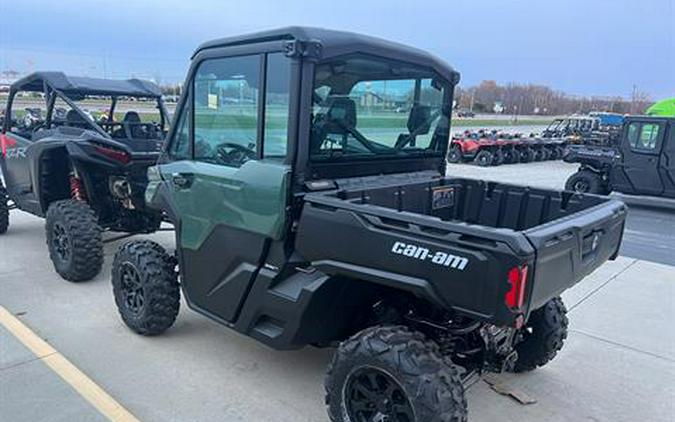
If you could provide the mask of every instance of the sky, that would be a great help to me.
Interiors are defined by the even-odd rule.
[[[155,79],[162,84],[183,81],[192,51],[201,43],[211,39],[289,25],[305,25],[360,32],[412,45],[434,53],[460,71],[464,88],[485,81],[545,84],[570,94],[630,96],[634,86],[656,99],[675,96],[675,0],[484,0],[358,0],[321,1],[317,0],[183,0],[60,0],[56,1],[0,0],[0,70],[61,70],[67,73],[100,77],[126,78],[131,76]]]

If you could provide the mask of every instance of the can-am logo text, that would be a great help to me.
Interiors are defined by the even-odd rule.
[[[415,245],[396,241],[391,248],[392,253],[418,259],[424,261],[428,260],[435,264],[444,266],[459,270],[464,270],[469,262],[468,258],[458,256],[440,251],[433,252],[430,249]]]

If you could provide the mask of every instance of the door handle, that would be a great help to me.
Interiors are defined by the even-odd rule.
[[[174,186],[181,189],[189,188],[192,183],[193,178],[191,174],[181,173],[173,173],[171,179]]]

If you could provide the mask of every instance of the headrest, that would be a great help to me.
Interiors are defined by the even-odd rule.
[[[140,123],[141,121],[140,115],[135,111],[129,111],[124,115],[123,122],[128,123]]]
[[[355,127],[357,122],[356,110],[356,106],[354,101],[346,97],[334,97],[330,100],[330,105],[326,116],[329,121],[335,121],[346,127]]]
[[[68,124],[85,123],[86,123],[85,119],[76,111],[72,109],[70,109],[66,114],[66,121]]]
[[[415,104],[411,109],[407,123],[407,127],[410,134],[419,135],[425,135],[430,131],[431,125],[431,108],[425,105]]]

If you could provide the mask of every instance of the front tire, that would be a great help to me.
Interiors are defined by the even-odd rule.
[[[3,234],[7,232],[9,225],[9,207],[8,203],[9,199],[5,187],[0,180],[0,234]]]
[[[587,193],[604,195],[609,193],[601,176],[598,174],[588,170],[580,170],[568,179],[565,185],[566,190],[582,194]]]
[[[482,150],[480,151],[479,151],[474,159],[474,161],[478,166],[485,167],[491,166],[494,161],[494,156],[491,151],[487,150]]]
[[[175,269],[175,262],[159,244],[145,240],[129,242],[121,246],[114,258],[112,269],[112,282],[115,301],[122,320],[133,331],[139,334],[150,336],[160,334],[172,326],[179,312],[180,300],[180,292]]]
[[[552,360],[562,348],[568,333],[568,320],[566,316],[567,310],[561,299],[557,297],[547,302],[543,307],[532,312],[528,321],[522,332],[522,341],[515,346],[518,356],[514,370],[516,372],[527,372],[543,366]]]
[[[95,213],[85,202],[76,200],[61,200],[53,203],[49,206],[46,216],[46,236],[50,257],[57,273],[67,280],[73,282],[87,281],[93,278],[100,272],[103,262],[103,246],[101,230]]]
[[[463,161],[463,155],[461,149],[458,145],[453,145],[450,149],[448,153],[448,161],[451,163],[459,163]]]
[[[428,340],[420,333],[403,326],[378,326],[363,330],[341,344],[335,352],[325,380],[326,400],[330,419],[334,422],[391,421],[428,422],[463,422],[467,420],[467,406],[462,383],[457,370],[448,360],[441,355],[436,344]]]

